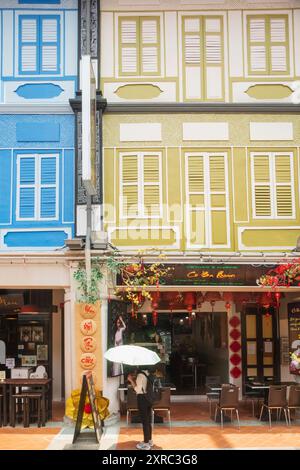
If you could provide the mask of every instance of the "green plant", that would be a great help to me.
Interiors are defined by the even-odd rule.
[[[78,302],[94,304],[100,299],[100,282],[103,278],[103,274],[102,270],[103,266],[103,262],[100,262],[99,258],[93,258],[91,262],[91,272],[90,281],[88,284],[87,274],[84,262],[80,262],[77,269],[73,275],[74,279],[78,282],[79,286],[78,288],[81,295]]]

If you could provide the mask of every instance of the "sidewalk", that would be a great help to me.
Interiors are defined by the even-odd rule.
[[[287,450],[300,449],[300,418],[288,428],[282,421],[278,423],[274,421],[270,430],[268,423],[259,421],[251,416],[249,407],[241,406],[240,412],[241,420],[241,429],[237,429],[236,420],[233,424],[226,423],[223,430],[209,417],[207,403],[177,403],[172,405],[171,412],[172,425],[170,429],[167,423],[163,424],[155,424],[153,434],[154,450],[229,449],[283,449]],[[36,450],[41,449],[56,450],[73,449],[108,450],[134,450],[137,442],[141,441],[142,435],[141,424],[130,424],[127,428],[126,421],[122,416],[121,421],[115,422],[105,428],[99,446],[92,441],[87,441],[83,448],[82,444],[72,445],[74,427],[65,425],[61,422],[48,423],[46,428],[37,428],[35,424],[28,428],[19,427],[15,428],[0,428],[0,450],[7,449],[15,450],[28,449]]]

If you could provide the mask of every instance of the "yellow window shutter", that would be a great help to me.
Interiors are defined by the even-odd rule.
[[[270,159],[269,155],[256,155],[253,157],[254,185],[255,213],[256,217],[269,217],[272,215],[271,206],[271,197],[270,174]]]
[[[248,20],[248,53],[249,57],[250,73],[256,74],[263,73],[267,73],[267,62],[266,39],[266,18],[262,17],[249,17]]]
[[[141,35],[141,75],[148,75],[159,74],[160,70],[159,69],[159,23],[158,18],[150,18],[145,19],[141,19],[140,33]]]
[[[271,60],[270,69],[270,73],[275,73],[288,72],[288,60],[287,41],[288,43],[287,34],[287,17],[280,17],[276,18],[270,18],[270,62]]]
[[[277,217],[293,217],[293,202],[291,166],[291,155],[275,155],[275,164],[276,186],[276,197]]]
[[[138,214],[138,159],[137,155],[123,155],[122,158],[122,205],[123,215],[126,217],[136,217]]]
[[[143,159],[144,171],[144,203],[145,215],[158,216],[160,213],[160,162],[159,155],[144,155]]]
[[[219,156],[215,155],[217,156],[210,156],[209,160],[210,178],[210,191],[213,192],[223,192],[226,190],[225,173],[225,161],[224,156]]]
[[[188,187],[189,193],[195,193],[204,192],[204,156],[190,155],[188,158]]]
[[[120,73],[126,75],[136,75],[138,72],[138,20],[129,18],[128,19],[120,18],[120,51],[119,55],[120,59],[119,61],[120,65]]]

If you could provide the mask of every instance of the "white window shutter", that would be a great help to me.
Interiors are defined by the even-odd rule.
[[[271,18],[270,22],[271,50],[271,72],[287,72],[287,53],[285,41],[286,41],[286,23],[284,18]]]
[[[21,72],[37,72],[37,19],[22,19],[21,24],[21,30],[20,34],[21,36]]]
[[[57,71],[58,63],[58,23],[56,19],[42,19],[42,62],[41,66],[43,72],[50,71],[48,72],[53,72]]]
[[[266,39],[266,20],[263,18],[251,18],[249,26],[250,42],[250,68],[252,72],[267,72],[267,58],[265,41]]]
[[[121,73],[129,75],[137,74],[138,70],[137,45],[137,20],[127,20],[121,19],[121,51],[120,55],[121,65]]]
[[[142,52],[141,50],[142,58],[142,74],[154,74],[158,73],[159,69],[158,60],[158,23],[156,19],[142,19],[141,24],[141,34]]]

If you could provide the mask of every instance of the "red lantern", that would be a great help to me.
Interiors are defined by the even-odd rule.
[[[234,317],[233,315],[229,321],[229,323],[233,328],[237,328],[240,324],[240,320],[238,316],[234,315]]]
[[[231,369],[230,374],[232,377],[236,379],[240,377],[241,373],[241,369],[238,367],[233,367],[235,368]]]
[[[260,299],[260,303],[264,308],[268,309],[272,303],[272,296],[271,292],[267,292],[269,293],[264,293],[262,294]]]
[[[235,353],[236,354],[233,354],[230,358],[230,363],[231,361],[232,365],[237,366],[239,363],[240,365],[241,359],[240,355],[239,355]]]
[[[234,328],[230,333],[230,337],[234,340],[238,340],[241,335],[240,331],[238,329]]]
[[[275,292],[275,296],[277,309],[279,309],[280,305],[280,303],[281,293],[279,292]]]
[[[152,313],[152,315],[153,325],[156,326],[158,321],[158,315],[157,311],[154,310]]]
[[[233,341],[230,345],[230,349],[232,352],[237,353],[241,348],[241,346],[239,342],[237,341]]]

